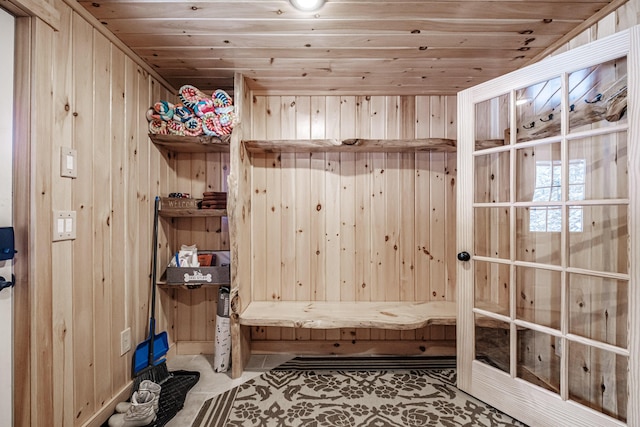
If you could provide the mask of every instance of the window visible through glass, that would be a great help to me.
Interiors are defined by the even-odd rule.
[[[561,201],[561,161],[536,161],[536,168],[535,187],[532,202]],[[560,232],[562,223],[561,207],[530,207],[529,232]],[[584,200],[585,196],[586,159],[574,159],[569,162],[569,186],[568,197],[569,201]],[[582,207],[569,207],[569,232],[581,232],[583,228],[583,212]]]

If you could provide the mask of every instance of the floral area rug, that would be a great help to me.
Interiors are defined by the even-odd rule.
[[[322,426],[333,427],[431,426],[435,427],[474,426],[526,426],[523,424],[455,388],[456,378],[455,361],[414,358],[369,358],[339,359],[297,358],[281,366],[205,402],[191,427],[249,426],[254,427]]]

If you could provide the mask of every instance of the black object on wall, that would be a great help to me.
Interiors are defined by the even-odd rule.
[[[0,227],[0,261],[5,260],[10,260],[14,258],[14,254],[16,253],[15,249],[14,236],[14,232],[13,227]]]

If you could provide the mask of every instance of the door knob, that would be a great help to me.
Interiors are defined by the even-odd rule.
[[[457,259],[461,261],[468,261],[471,259],[471,255],[467,252],[465,251],[463,251],[457,254]]]

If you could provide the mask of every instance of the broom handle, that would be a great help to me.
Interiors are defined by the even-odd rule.
[[[158,220],[159,204],[160,198],[156,195],[154,206],[154,220],[153,237],[152,260],[152,300],[150,322],[150,337],[151,341],[149,347],[150,359],[152,362],[153,348],[153,344],[155,329],[156,288],[157,280],[157,257],[158,235]]]

